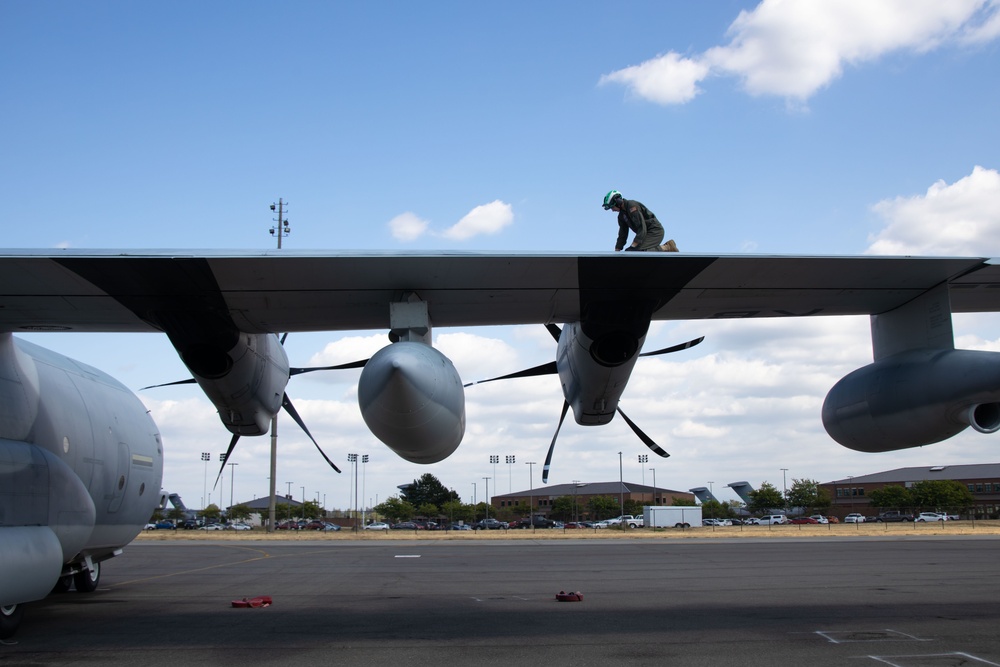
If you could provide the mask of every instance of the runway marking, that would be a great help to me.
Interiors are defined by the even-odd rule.
[[[949,660],[948,664],[959,665],[968,665],[970,660],[978,664],[999,667],[998,663],[993,662],[962,652],[919,655],[879,656],[870,655],[869,658],[896,667],[919,667],[923,665],[940,665],[945,664],[938,658],[955,658],[954,662]]]
[[[422,556],[418,555],[396,555],[393,557],[398,558],[419,558]]]
[[[108,588],[115,588],[115,587],[167,578],[179,575],[193,573],[215,569],[267,559],[273,557],[267,552],[257,548],[242,546],[224,545],[231,549],[248,551],[259,554],[258,556],[245,559],[185,570],[178,571],[111,584]]]
[[[823,637],[832,643],[880,642],[891,641],[931,641],[926,639],[922,639],[909,634],[889,629],[882,630],[840,631],[816,631],[817,634]]]

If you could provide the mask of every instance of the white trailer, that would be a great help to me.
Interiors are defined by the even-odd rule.
[[[685,528],[702,525],[702,507],[698,506],[644,506],[643,511],[645,527],[660,528],[672,527]]]

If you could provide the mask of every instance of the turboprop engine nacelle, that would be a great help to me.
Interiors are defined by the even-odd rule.
[[[971,426],[982,434],[1000,431],[1000,352],[942,349],[916,349],[892,355],[851,373],[838,382],[828,393],[822,409],[823,423],[830,436],[846,447],[863,452],[882,452],[931,444],[948,438]]]
[[[269,432],[271,419],[281,407],[285,388],[289,378],[289,364],[287,354],[275,334],[250,334],[242,333],[230,350],[205,347],[191,347],[182,351],[181,357],[208,398],[215,406],[223,423],[230,432],[237,435],[260,435]]]
[[[565,399],[572,408],[576,422],[582,425],[606,424],[614,417],[621,395],[625,389],[645,338],[645,330],[648,325],[648,319],[640,334],[623,329],[614,329],[601,332],[593,338],[584,331],[584,325],[580,323],[567,324],[559,337],[557,357],[557,367]]]
[[[402,341],[379,350],[365,365],[358,383],[358,399],[363,419],[373,434],[403,459],[417,464],[430,464],[444,460],[456,450],[464,435],[465,423],[465,398],[462,382],[452,362],[438,350],[424,343]]]

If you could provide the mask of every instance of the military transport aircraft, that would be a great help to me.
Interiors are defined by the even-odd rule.
[[[954,349],[951,312],[1000,311],[1000,266],[985,258],[714,256],[663,254],[524,255],[146,251],[0,251],[0,637],[15,632],[24,604],[71,585],[84,592],[96,589],[102,562],[116,555],[136,536],[159,503],[164,451],[155,425],[134,393],[104,373],[14,336],[33,331],[164,332],[232,435],[231,450],[241,436],[265,435],[274,414],[283,407],[303,426],[284,390],[291,375],[312,370],[291,368],[278,335],[286,332],[383,329],[391,341],[370,359],[343,366],[363,367],[358,390],[360,410],[371,432],[405,460],[427,464],[443,460],[459,446],[465,431],[464,388],[451,361],[431,346],[432,327],[543,324],[557,339],[555,362],[504,377],[555,373],[578,424],[605,424],[618,412],[657,455],[667,454],[620,411],[618,404],[638,356],[676,351],[699,341],[642,353],[650,320],[870,314],[874,362],[846,376],[829,391],[821,415],[834,440],[853,449],[875,453],[945,440],[968,427],[987,434],[1000,429],[1000,353]]]

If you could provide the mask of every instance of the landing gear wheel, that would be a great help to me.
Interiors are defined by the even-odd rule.
[[[15,605],[8,605],[0,606],[0,639],[6,639],[12,636],[18,628],[23,614],[23,605],[13,604]]]
[[[52,590],[52,594],[61,594],[69,591],[73,584],[73,575],[66,575],[59,578]]]
[[[73,575],[75,587],[78,592],[92,592],[97,589],[99,583],[101,566],[99,562],[94,562],[92,570],[84,570]]]

